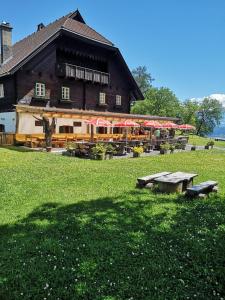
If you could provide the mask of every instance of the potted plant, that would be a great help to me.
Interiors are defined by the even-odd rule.
[[[211,148],[212,150],[215,143],[214,140],[211,139],[208,143],[208,144]]]
[[[134,147],[133,150],[133,157],[140,157],[141,155],[144,151],[143,147],[139,146],[138,147]]]
[[[96,143],[95,148],[94,146],[91,150],[92,156],[94,159],[101,160],[105,159],[106,148],[104,144],[99,144],[101,143],[97,144]]]
[[[209,149],[210,145],[208,141],[206,145],[205,144],[205,149]]]
[[[160,154],[166,154],[170,148],[170,144],[166,142],[166,143],[161,144],[160,147]]]
[[[174,153],[175,147],[175,145],[170,145],[170,152],[171,154]]]
[[[73,142],[68,142],[66,145],[67,154],[70,156],[75,156],[75,150],[77,149],[77,145]]]
[[[191,151],[195,151],[196,149],[196,143],[193,143],[192,147],[191,145]]]
[[[108,159],[112,159],[114,154],[116,153],[115,148],[114,149],[113,145],[109,144],[106,146],[106,153],[105,158]]]

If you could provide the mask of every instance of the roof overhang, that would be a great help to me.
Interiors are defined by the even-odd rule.
[[[142,122],[146,120],[170,121],[172,121],[176,122],[180,120],[177,118],[170,117],[152,116],[148,115],[128,114],[123,113],[105,112],[95,111],[89,110],[69,109],[65,109],[49,107],[39,107],[24,105],[16,105],[16,112],[19,113],[27,113],[44,115],[49,117],[64,118],[69,118],[76,119],[78,118],[85,119],[97,117],[101,117],[108,120],[112,121],[113,120],[118,121],[127,119],[131,119],[137,122]]]

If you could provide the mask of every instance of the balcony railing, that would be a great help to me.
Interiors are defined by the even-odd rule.
[[[65,63],[57,66],[57,69],[58,75],[67,77],[68,78],[73,78],[77,80],[83,80],[87,81],[101,84],[108,85],[110,81],[110,77],[109,73],[106,73],[91,69],[78,66]]]

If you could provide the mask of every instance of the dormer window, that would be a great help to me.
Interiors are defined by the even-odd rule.
[[[106,94],[102,92],[100,92],[99,95],[99,104],[102,105],[106,104]]]
[[[4,86],[1,82],[0,84],[0,99],[3,98],[4,98]]]
[[[64,87],[63,85],[62,90],[62,100],[70,100],[70,88],[68,87]]]
[[[38,97],[45,97],[46,95],[46,88],[44,83],[36,83],[35,86],[35,96]]]
[[[121,106],[122,102],[121,99],[121,95],[116,95],[116,106]]]

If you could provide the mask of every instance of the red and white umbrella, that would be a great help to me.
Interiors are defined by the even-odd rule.
[[[112,125],[112,123],[107,120],[102,119],[100,118],[96,118],[98,119],[86,120],[85,122],[90,125],[92,125],[98,127],[111,127]]]
[[[178,127],[178,125],[172,122],[167,122],[162,124],[162,128],[173,129],[177,129]]]
[[[122,127],[126,128],[131,127],[140,127],[140,124],[137,123],[131,120],[127,120],[113,124],[114,127]]]
[[[156,121],[145,121],[143,124],[144,127],[157,128],[162,128],[162,124],[160,122]]]
[[[178,128],[184,130],[193,130],[197,129],[193,126],[188,124],[181,124],[183,125],[179,125]]]

